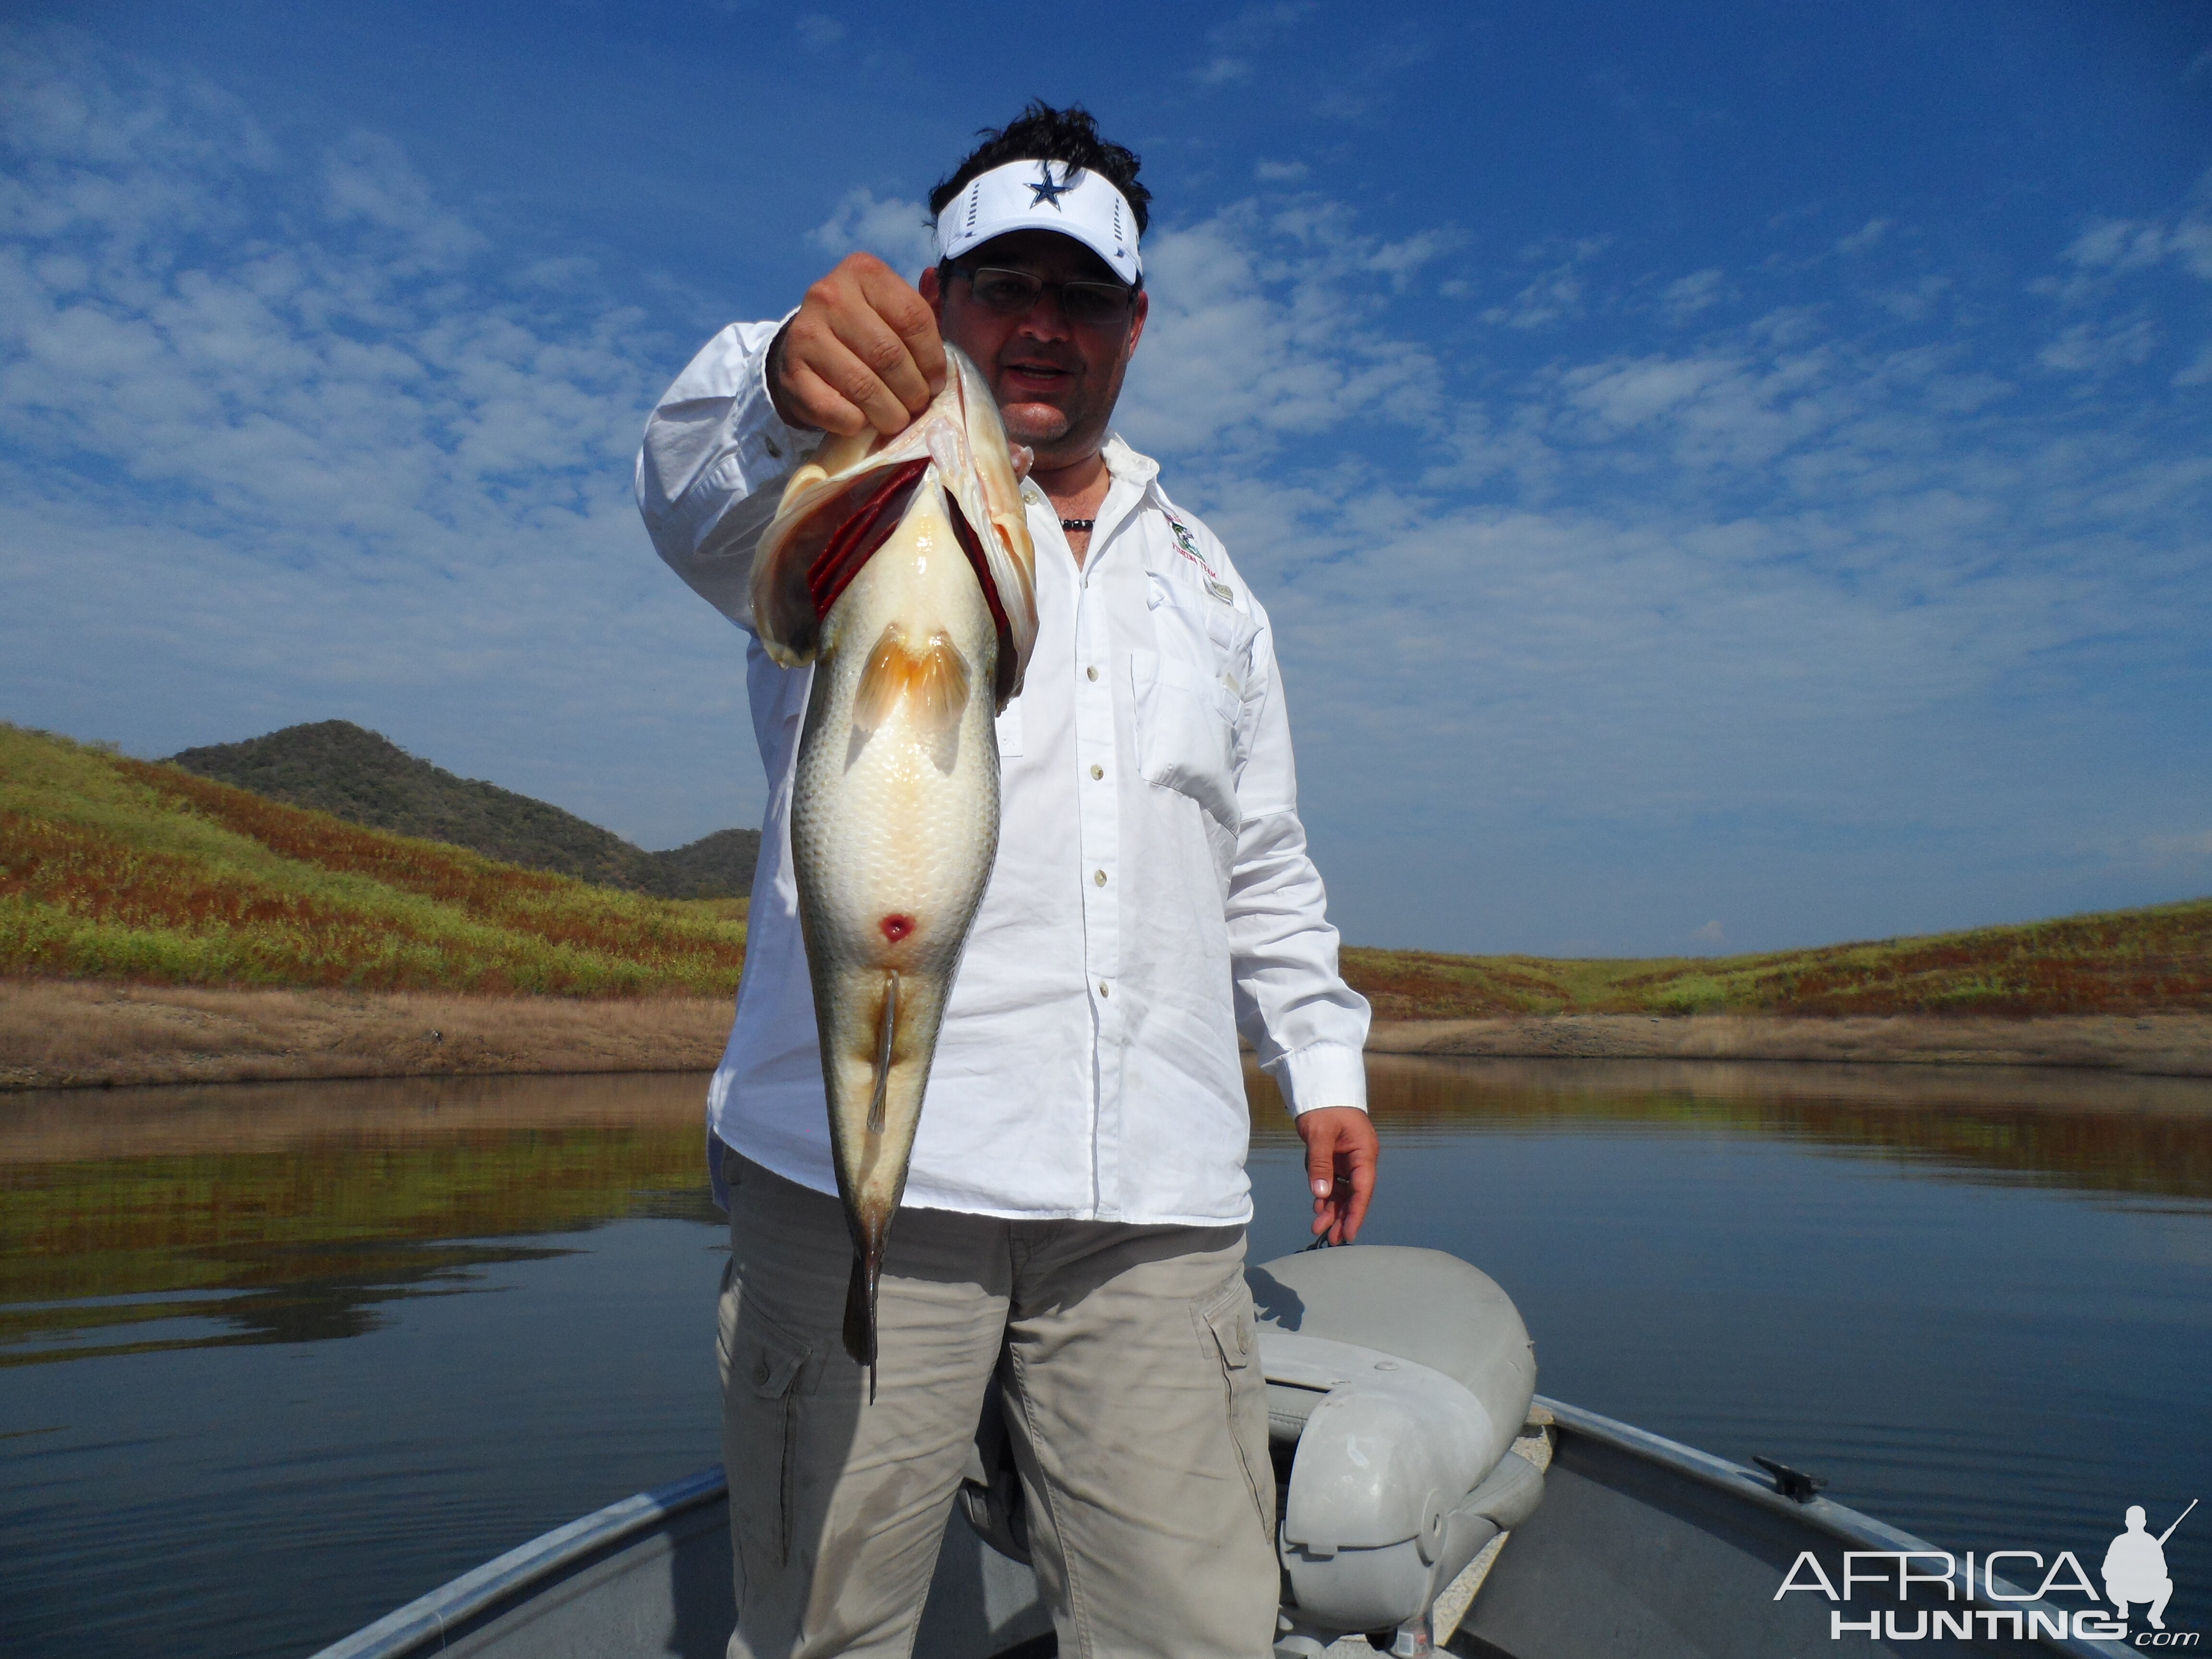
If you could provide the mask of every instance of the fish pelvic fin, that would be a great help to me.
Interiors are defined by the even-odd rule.
[[[867,1132],[872,1137],[883,1135],[886,1128],[886,1097],[896,1034],[899,976],[896,970],[887,970],[879,1024],[879,1035],[873,1087],[867,1121]]]
[[[884,726],[903,702],[908,719],[922,731],[934,737],[955,732],[970,696],[972,675],[965,658],[945,635],[933,635],[919,650],[908,643],[897,623],[887,624],[864,666],[853,705],[853,724],[861,732],[872,733]]]
[[[849,1284],[843,1322],[843,1342],[849,1357],[869,1371],[869,1403],[875,1401],[878,1374],[878,1327],[877,1316],[881,1259],[879,1250],[855,1253]]]

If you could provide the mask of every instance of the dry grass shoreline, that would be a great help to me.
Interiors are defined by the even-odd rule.
[[[2010,1018],[1960,1015],[1802,1016],[1724,1013],[1665,1018],[1640,1015],[1560,1015],[1468,1020],[1376,1021],[1368,1052],[1407,1054],[1575,1059],[1649,1059],[2086,1068],[2156,1076],[2212,1077],[2212,1014],[2181,1012],[2142,1015],[2064,1015]]]
[[[236,989],[69,981],[0,980],[0,1090],[321,1079],[710,1070],[720,1059],[732,1007],[726,998],[672,996],[614,1000],[278,989]]]
[[[675,996],[592,1000],[539,996],[245,989],[19,979],[0,981],[0,1091],[320,1079],[702,1071],[717,1063],[728,1031],[727,998]],[[2212,1077],[2212,1013],[2000,1018],[1961,1016],[1566,1015],[1377,1021],[1369,1049],[1388,1054],[1577,1059],[1689,1059],[2091,1068],[2148,1075]]]

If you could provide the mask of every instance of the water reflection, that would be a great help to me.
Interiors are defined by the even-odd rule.
[[[701,1181],[701,1079],[678,1075],[416,1079],[31,1094],[0,1100],[0,1367],[182,1347],[317,1340],[359,1335],[386,1322],[392,1304],[473,1289],[486,1267],[561,1254],[497,1240],[566,1233],[637,1215],[714,1221]],[[1929,1174],[2135,1195],[2212,1197],[2212,1084],[2196,1079],[1950,1067],[1372,1057],[1369,1063],[1371,1109],[1391,1146],[1484,1130],[1557,1133],[1620,1127],[1729,1133],[1875,1156]],[[1256,1146],[1262,1152],[1296,1142],[1272,1082],[1249,1067]]]
[[[714,1459],[711,1305],[724,1240],[702,1187],[702,1077],[683,1075],[279,1085],[0,1097],[0,1595],[10,1650],[41,1656],[300,1654],[551,1525]],[[2212,1480],[2202,1404],[2212,1342],[2212,1082],[1957,1068],[1375,1058],[1370,1072],[1389,1177],[1370,1237],[1449,1249],[1483,1266],[1516,1297],[1537,1340],[1546,1390],[1739,1458],[1761,1451],[1833,1477],[1837,1496],[1957,1547],[2101,1547],[2126,1502],[2179,1506]],[[1266,1079],[1254,1076],[1256,1258],[1302,1243],[1306,1206],[1295,1138]],[[2212,1534],[2168,1547],[2191,1596],[2212,1582]]]
[[[1918,1066],[1623,1060],[1462,1060],[1371,1054],[1368,1060],[1370,1109],[1389,1142],[1478,1127],[1523,1130],[1626,1126],[1723,1131],[1875,1154],[1929,1172],[1977,1181],[2019,1181],[2094,1192],[2212,1198],[2212,1081],[2084,1071]],[[1248,1066],[1257,1145],[1283,1146],[1296,1140],[1271,1081]]]
[[[0,1103],[0,1366],[186,1347],[314,1340],[358,1335],[385,1322],[387,1304],[472,1289],[486,1267],[557,1255],[560,1250],[489,1243],[503,1237],[572,1231],[624,1217],[714,1218],[701,1186],[701,1080],[679,1075],[603,1078],[384,1080],[22,1096]]]

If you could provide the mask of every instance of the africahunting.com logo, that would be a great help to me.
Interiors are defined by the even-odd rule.
[[[1943,1551],[1847,1551],[1833,1577],[1812,1551],[1801,1552],[1774,1594],[1777,1601],[1796,1592],[1819,1595],[1837,1604],[1829,1615],[1832,1640],[1856,1637],[1896,1641],[1949,1638],[1977,1641],[2095,1639],[2122,1642],[2143,1650],[2197,1647],[2202,1632],[2168,1629],[2164,1616],[2175,1591],[2163,1547],[2197,1504],[2194,1498],[2164,1531],[2153,1535],[2143,1505],[2126,1509],[2124,1530],[2112,1539],[2099,1569],[2101,1592],[2074,1552],[2063,1550],[2047,1562],[2042,1552],[2007,1548],[1957,1557]],[[1917,1593],[1923,1606],[1883,1607],[1881,1601],[1911,1602]],[[2081,1598],[2085,1605],[2068,1607],[2066,1598]],[[1946,1606],[1928,1606],[1940,1593]]]

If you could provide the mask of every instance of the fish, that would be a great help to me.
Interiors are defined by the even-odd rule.
[[[793,868],[816,1013],[838,1192],[855,1253],[842,1324],[844,1346],[877,1388],[877,1297],[884,1252],[902,1194],[946,1000],[997,854],[1000,775],[994,719],[1019,691],[1036,637],[1035,554],[1008,441],[988,386],[967,356],[948,343],[945,389],[900,434],[832,436],[792,476],[756,553],[750,596],[757,636],[781,666],[814,665],[789,811]]]

